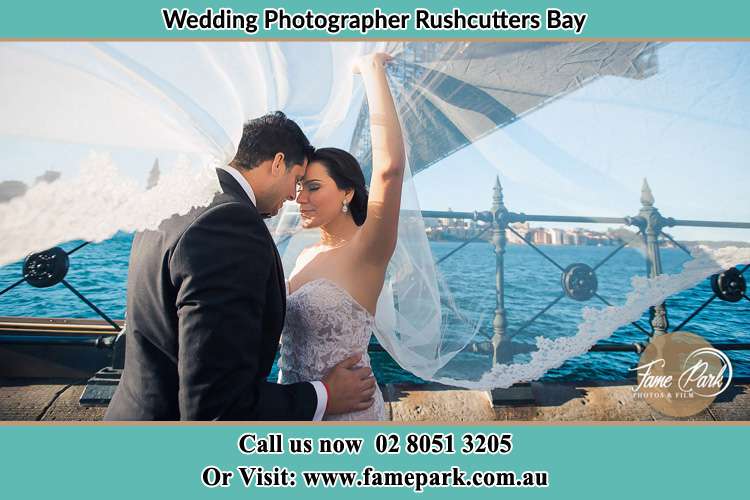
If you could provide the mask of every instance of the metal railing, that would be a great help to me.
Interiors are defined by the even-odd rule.
[[[652,278],[662,274],[660,247],[661,236],[689,255],[690,251],[663,230],[667,228],[681,226],[688,227],[733,228],[750,229],[750,222],[686,220],[664,217],[654,205],[654,197],[645,178],[642,186],[640,211],[636,216],[616,217],[541,215],[510,212],[504,204],[502,188],[498,177],[494,186],[492,210],[480,212],[422,211],[424,218],[442,218],[481,221],[488,223],[480,232],[437,261],[442,262],[488,231],[492,232],[491,242],[494,248],[496,269],[495,278],[495,308],[491,341],[469,344],[469,351],[491,353],[493,364],[508,362],[516,353],[530,351],[533,347],[520,343],[515,343],[513,337],[526,329],[564,298],[584,302],[594,299],[610,307],[610,302],[598,292],[597,270],[633,241],[622,242],[611,252],[593,266],[583,263],[576,263],[564,267],[531,240],[512,227],[512,223],[543,222],[598,224],[620,224],[635,227],[637,231],[633,238],[641,238],[645,249],[647,275]],[[505,255],[507,244],[506,229],[561,272],[561,291],[553,300],[525,321],[513,332],[509,331],[505,303]],[[712,295],[683,320],[672,331],[679,331],[717,298],[729,302],[750,301],[747,294],[745,274],[750,268],[750,263],[740,269],[731,268],[710,277]],[[666,303],[661,303],[650,308],[650,330],[636,321],[631,325],[646,336],[646,341],[629,344],[602,342],[592,347],[593,352],[643,352],[651,337],[668,333],[670,325]],[[750,343],[720,343],[713,346],[722,350],[749,350]]]
[[[103,320],[85,319],[9,317],[0,317],[0,345],[9,345],[84,346],[108,349],[113,347],[114,340],[117,333],[110,324]],[[121,332],[124,326],[124,320],[115,320]]]
[[[41,252],[31,254],[25,258],[22,269],[22,278],[0,291],[0,297],[20,285],[26,283],[35,288],[50,288],[60,283],[83,302],[107,323],[111,326],[115,333],[122,331],[122,325],[113,320],[65,279],[70,267],[70,256],[90,243],[85,241],[67,252],[58,246]]]

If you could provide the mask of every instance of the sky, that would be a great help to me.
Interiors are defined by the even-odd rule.
[[[505,204],[512,211],[540,214],[621,216],[637,214],[643,178],[647,178],[662,215],[683,219],[750,221],[750,205],[747,201],[750,171],[747,160],[750,155],[750,43],[672,43],[658,49],[658,73],[641,81],[605,76],[535,111],[446,158],[414,177],[420,206],[424,210],[489,210],[496,175],[504,187]],[[0,134],[0,180],[20,180],[29,183],[48,168],[72,175],[91,149],[103,149],[87,145],[36,141]],[[178,157],[174,151],[107,147],[120,168],[143,183],[156,157],[165,169]],[[670,231],[679,238],[750,241],[750,230],[676,228]],[[317,96],[331,82],[318,78],[312,88]],[[296,92],[290,101],[304,109],[304,92]],[[304,54],[295,52],[294,61],[304,60]]]
[[[640,191],[646,177],[662,215],[683,219],[750,221],[750,205],[747,201],[750,171],[750,43],[717,43],[669,44],[659,50],[659,73],[641,81],[606,76],[528,115],[418,174],[415,180],[422,209],[489,210],[495,177],[499,175],[506,205],[511,211],[540,214],[619,216],[635,215],[640,207]],[[672,233],[686,239],[709,239],[750,240],[750,230],[674,228]]]

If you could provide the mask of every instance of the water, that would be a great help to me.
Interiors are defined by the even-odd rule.
[[[124,316],[128,258],[132,235],[119,234],[114,238],[99,244],[90,244],[72,255],[67,281],[112,318],[119,319]],[[473,322],[480,322],[476,341],[491,338],[494,309],[495,256],[491,245],[485,242],[472,243],[443,262],[440,267],[463,313]],[[506,305],[509,332],[515,330],[560,294],[560,271],[528,246],[508,245],[506,253]],[[96,313],[61,285],[46,289],[35,289],[24,283],[0,297],[0,316],[96,318]],[[685,329],[703,336],[710,342],[750,342],[750,302],[744,300],[733,304],[716,300],[693,319]],[[543,380],[619,380],[633,376],[628,370],[636,365],[638,358],[635,353],[589,353],[569,360],[561,367],[547,372]],[[630,277],[645,274],[645,262],[639,250],[625,248],[598,270],[599,294],[614,305],[622,304],[630,286]],[[538,335],[572,335],[576,332],[582,308],[603,305],[595,301],[582,303],[564,298],[516,337],[517,341],[532,344]],[[543,246],[542,250],[563,267],[575,262],[583,262],[593,266],[612,251],[612,247],[565,246]],[[668,299],[667,304],[671,326],[675,326],[712,295],[708,281]],[[371,353],[374,370],[380,382],[421,381],[401,368],[385,353]],[[661,255],[665,273],[676,273],[689,257],[679,249],[664,248]],[[732,360],[735,376],[750,376],[750,352],[730,351],[727,356]],[[645,340],[645,334],[630,326],[616,331],[608,341],[622,343]],[[4,288],[21,278],[21,262],[0,268],[0,288]],[[443,256],[460,244],[456,242],[431,242],[435,258]],[[647,310],[641,320],[641,325],[649,330]],[[62,246],[67,250],[74,248],[79,242],[71,242]]]

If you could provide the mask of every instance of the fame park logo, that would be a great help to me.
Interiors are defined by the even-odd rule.
[[[643,353],[636,368],[630,369],[637,372],[637,385],[633,389],[636,399],[645,400],[650,406],[664,415],[676,417],[688,417],[701,412],[713,402],[715,398],[729,387],[732,377],[732,365],[727,356],[721,351],[714,348],[700,336],[687,332],[675,332],[653,338]]]

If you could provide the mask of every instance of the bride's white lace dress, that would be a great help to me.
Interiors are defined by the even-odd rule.
[[[364,353],[358,366],[371,366],[367,348],[373,330],[374,316],[351,297],[349,293],[332,281],[325,279],[316,279],[304,284],[288,296],[285,324],[282,334],[279,364],[279,382],[285,384],[307,381],[321,380],[333,366],[356,353]],[[385,420],[383,396],[378,386],[374,396],[374,404],[367,410],[325,417],[325,420],[359,421],[364,420]]]

